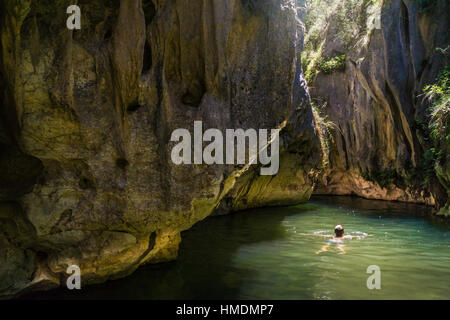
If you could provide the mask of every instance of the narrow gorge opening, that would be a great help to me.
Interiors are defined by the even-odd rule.
[[[145,18],[146,30],[146,34],[147,32],[144,50],[144,56],[142,74],[149,72],[152,66],[152,55],[151,42],[150,26],[156,14],[156,9],[154,4],[152,0],[148,0],[143,2],[143,9]]]

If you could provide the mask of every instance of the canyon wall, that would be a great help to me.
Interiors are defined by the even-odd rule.
[[[316,189],[317,194],[356,195],[372,199],[395,200],[435,205],[445,213],[448,208],[448,197],[450,190],[450,168],[448,130],[446,143],[436,147],[430,136],[430,108],[433,102],[422,92],[425,86],[435,83],[438,76],[449,63],[450,36],[449,32],[450,2],[445,0],[421,1],[397,0],[384,1],[362,0],[328,1],[326,15],[316,1],[310,1],[306,10],[312,15],[307,22],[308,33],[303,54],[307,80],[313,102],[328,124],[329,142],[329,166]],[[449,120],[448,111],[444,123]]]
[[[301,68],[300,54],[303,36],[295,1],[285,0],[121,0],[77,1],[82,13],[81,30],[70,31],[66,27],[68,0],[3,0],[1,4],[0,121],[0,296],[11,296],[34,289],[44,289],[66,284],[66,268],[75,264],[81,268],[83,285],[126,276],[143,264],[172,260],[176,257],[181,232],[207,216],[258,206],[293,204],[307,200],[313,191],[313,180],[322,164],[323,150]],[[195,120],[202,120],[204,128],[233,129],[281,129],[280,172],[275,176],[260,176],[258,166],[208,165],[174,165],[170,159],[172,131],[178,128],[192,129]]]

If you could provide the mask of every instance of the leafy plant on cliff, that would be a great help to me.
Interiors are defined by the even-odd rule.
[[[346,56],[345,54],[334,57],[328,60],[323,59],[320,55],[314,55],[310,56],[311,60],[307,60],[307,58],[305,58],[303,66],[305,73],[305,78],[307,83],[311,83],[314,79],[314,78],[319,72],[323,72],[325,74],[330,74],[334,72],[341,71],[345,71],[345,62]]]
[[[416,165],[409,164],[405,166],[405,171],[404,180],[407,185],[419,190],[425,190],[429,188],[432,182],[435,177],[435,172],[436,152],[434,148],[431,148],[425,152],[422,157]]]
[[[317,66],[321,58],[321,47],[319,50],[315,51],[303,51],[302,54],[302,66],[304,71],[306,83],[310,84],[312,83],[319,70]]]
[[[323,59],[319,61],[318,66],[319,70],[325,73],[326,74],[330,74],[336,71],[344,71],[345,69],[345,63],[346,55],[344,54],[332,58],[328,60],[323,60]]]
[[[368,23],[372,21],[377,12],[374,8],[381,7],[381,0],[306,0],[306,14],[305,25],[306,31],[304,48],[302,54],[302,61],[305,78],[308,83],[312,83],[316,75],[320,72],[328,74],[335,71],[344,70],[345,66],[345,54],[340,54],[329,59],[325,59],[323,55],[323,50],[327,37],[333,36],[333,42],[342,43],[341,53],[367,42],[361,40],[366,39],[369,32]]]
[[[380,187],[384,188],[388,187],[393,184],[397,184],[400,180],[400,176],[395,169],[388,169],[384,170],[375,170],[371,172],[367,173],[361,173],[361,175],[365,180],[377,183]]]
[[[423,90],[423,95],[430,104],[428,116],[428,120],[415,119],[415,127],[421,134],[424,140],[423,144],[425,151],[423,155],[415,166],[411,165],[405,168],[407,173],[405,179],[407,184],[425,189],[429,188],[433,180],[436,176],[443,186],[448,189],[448,182],[446,182],[445,173],[443,168],[448,167],[448,158],[450,147],[450,65],[447,65],[437,78],[435,83],[425,86]],[[437,50],[442,52],[442,49]]]
[[[434,147],[436,151],[436,160],[440,163],[444,162],[450,150],[450,65],[447,65],[438,77],[436,83],[429,85],[424,88],[424,93],[427,99],[428,99],[432,102],[432,106],[430,108],[430,121],[429,123],[430,135],[434,143]]]

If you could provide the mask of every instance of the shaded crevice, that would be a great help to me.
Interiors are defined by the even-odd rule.
[[[412,154],[412,149],[409,143],[409,140],[406,135],[403,129],[403,122],[401,116],[401,107],[397,102],[389,84],[385,82],[385,87],[386,97],[389,104],[394,121],[396,132],[402,133],[401,134],[401,138],[400,140],[406,145],[408,154]]]
[[[350,163],[348,153],[349,151],[347,147],[346,137],[341,133],[342,142],[345,158],[345,168],[348,170],[350,167]],[[342,133],[342,130],[341,131]]]
[[[144,74],[151,70],[152,64],[152,54],[151,47],[148,40],[146,40],[144,49],[143,62],[142,72],[140,73]]]
[[[140,265],[142,261],[154,248],[156,244],[156,240],[157,236],[156,232],[154,232],[149,236],[148,247],[144,252],[137,260],[136,265]]]
[[[410,24],[407,6],[406,6],[404,2],[402,0],[401,5],[400,20],[401,28],[401,32],[404,39],[404,42],[406,46],[405,50],[406,49],[409,53],[410,47]]]
[[[95,185],[93,181],[90,179],[86,177],[82,177],[79,182],[79,185],[80,189],[85,190],[91,189],[95,189]]]
[[[112,37],[113,36],[113,32],[112,28],[108,28],[110,29],[107,29],[105,33],[104,38],[105,41],[109,41]]]
[[[183,104],[193,107],[199,107],[200,104],[206,91],[205,86],[201,82],[198,86],[194,87],[191,89],[186,91],[183,95],[181,99]]]
[[[128,105],[127,109],[127,113],[132,113],[137,111],[141,106],[136,100],[135,102],[134,102],[129,105]]]
[[[127,159],[123,158],[120,158],[116,160],[116,166],[121,169],[124,170],[129,166],[129,163]]]
[[[18,123],[10,119],[16,120],[15,109],[13,105],[11,96],[7,90],[6,80],[2,71],[3,65],[3,59],[0,55],[0,178],[0,200],[13,200],[32,191],[33,187],[38,181],[44,171],[44,167],[41,161],[37,158],[22,152],[19,144],[16,139],[16,134],[19,135]],[[1,47],[0,43],[0,52],[2,52]]]
[[[145,23],[147,31],[148,35],[149,33],[149,28],[148,27],[152,22],[156,14],[156,9],[152,0],[144,0],[142,5],[145,19]],[[150,41],[149,37],[147,35],[144,49],[143,62],[143,66],[141,74],[145,74],[146,73],[151,69],[152,65],[152,53]]]
[[[153,0],[143,0],[142,7],[143,5],[143,10],[145,18],[145,22],[147,26],[150,25],[154,18],[156,14],[156,10]]]
[[[418,80],[419,79],[422,79],[422,76],[424,72],[428,66],[429,59],[426,58],[422,60],[420,65],[420,69],[417,75]]]

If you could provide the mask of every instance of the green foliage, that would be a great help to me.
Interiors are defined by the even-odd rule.
[[[369,173],[361,173],[361,175],[365,180],[370,181],[377,183],[380,187],[385,188],[393,184],[396,184],[401,178],[395,169],[388,169],[384,170],[375,170]]]
[[[435,176],[436,149],[432,148],[424,152],[422,159],[415,165],[417,166],[408,165],[406,169],[406,173],[404,178],[407,185],[414,186],[421,189],[426,189],[430,187],[432,181]]]
[[[321,59],[318,64],[318,69],[326,74],[330,74],[336,71],[344,71],[345,69],[345,62],[346,56],[347,55],[343,54],[330,59],[325,61],[326,60]]]
[[[317,34],[320,33],[330,26],[330,21],[334,22],[336,28],[333,36],[339,37],[344,43],[349,44],[367,31],[367,26],[373,7],[380,7],[382,0],[329,0],[325,1],[321,0],[306,0],[306,17],[305,21],[307,32],[306,39],[306,43],[313,43],[313,38],[317,38]]]
[[[436,83],[431,85],[425,86],[423,90],[427,95],[440,96],[448,94],[450,94],[450,65],[447,65],[444,69],[440,74],[436,80]]]
[[[346,56],[345,54],[334,57],[328,60],[324,60],[320,55],[321,51],[319,51],[319,54],[303,55],[302,58],[302,66],[305,71],[305,78],[307,83],[311,83],[314,79],[318,72],[322,72],[325,74],[330,74],[334,72],[341,71],[345,71],[345,64]]]
[[[333,42],[340,43],[343,48],[340,53],[347,52],[356,46],[363,46],[367,41],[368,35],[370,32],[368,25],[378,10],[373,9],[381,6],[381,0],[329,0],[325,1],[317,0],[306,0],[306,16],[305,23],[306,31],[304,49],[302,53],[302,63],[306,81],[311,84],[318,72],[322,72],[328,74],[345,69],[345,54],[338,55],[330,59],[324,59],[323,54],[323,47],[327,37],[333,36]]]
[[[436,161],[441,162],[445,161],[446,156],[450,150],[450,73],[450,65],[447,65],[438,77],[436,83],[426,86],[424,89],[425,96],[433,103],[429,110],[430,112],[430,121],[428,127],[430,134],[430,136],[434,143],[434,148],[436,157]]]
[[[435,176],[434,168],[436,160],[436,150],[433,148],[424,153],[423,157],[416,166],[408,165],[406,167],[403,174],[398,173],[396,169],[374,170],[368,173],[366,172],[361,173],[361,177],[368,181],[376,183],[383,188],[389,187],[390,185],[403,186],[411,186],[423,190],[429,188],[433,179]]]
[[[415,166],[409,165],[406,169],[406,173],[405,182],[409,185],[417,186],[424,189],[429,188],[434,178],[439,175],[436,172],[439,166],[445,166],[446,159],[450,149],[450,126],[449,122],[450,118],[450,65],[447,65],[437,78],[435,83],[425,86],[423,90],[426,99],[430,102],[431,106],[429,109],[429,121],[422,121],[415,118],[415,129],[420,131],[425,140],[423,144],[425,151],[422,157]]]

